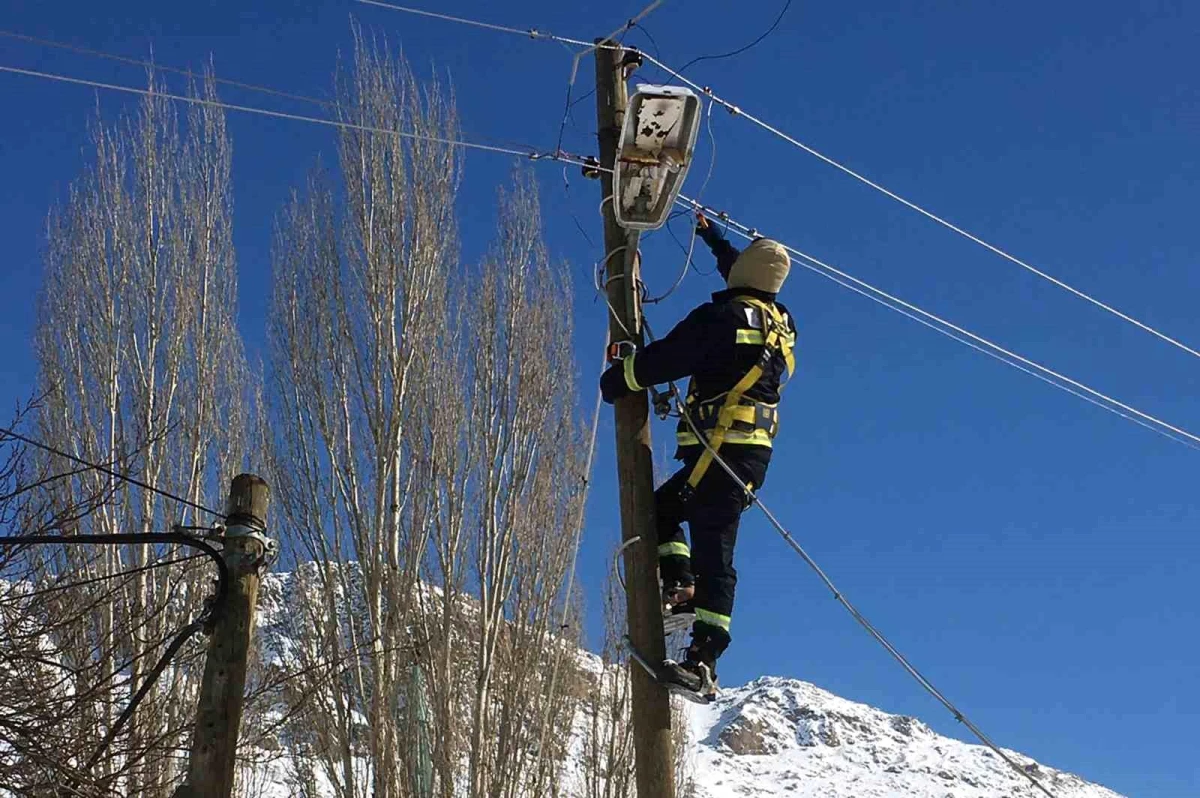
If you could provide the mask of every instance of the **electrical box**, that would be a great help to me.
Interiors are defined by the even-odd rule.
[[[617,224],[626,229],[656,230],[664,224],[679,193],[692,162],[702,113],[700,98],[688,88],[682,87],[641,84],[629,100],[619,140],[613,175],[613,211]]]

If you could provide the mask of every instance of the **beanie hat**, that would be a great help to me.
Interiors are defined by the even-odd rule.
[[[738,257],[731,268],[726,282],[730,288],[745,287],[778,294],[790,270],[790,258],[785,248],[776,241],[760,238],[751,243]]]

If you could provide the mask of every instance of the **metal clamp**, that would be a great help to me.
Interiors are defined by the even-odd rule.
[[[252,564],[260,573],[268,568],[278,556],[279,551],[278,542],[265,535],[263,530],[242,524],[234,524],[227,527],[224,536],[225,540],[242,539],[248,539],[257,542],[261,548],[261,554]]]

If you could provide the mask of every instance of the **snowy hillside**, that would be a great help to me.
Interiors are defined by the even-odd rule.
[[[892,714],[838,697],[802,681],[765,676],[743,687],[725,688],[716,703],[706,707],[680,701],[688,715],[691,737],[689,769],[697,798],[871,798],[911,796],[915,798],[1024,798],[1042,795],[988,749],[938,735],[917,719]],[[270,574],[263,584],[258,641],[260,655],[266,663],[279,665],[294,659],[298,643],[290,638],[297,591],[310,590],[311,565],[293,574]],[[1057,798],[1120,798],[1117,793],[1042,765],[1018,753],[1009,752],[1016,761],[1040,777]],[[293,760],[285,739],[274,761],[251,776],[261,798],[282,798],[295,794],[286,782]],[[582,781],[584,737],[591,723],[579,711],[568,750],[573,752],[560,777],[563,798],[588,795]],[[594,655],[580,651],[579,670],[598,682],[612,676]]]
[[[705,707],[690,705],[690,727],[696,743],[694,765],[697,797],[702,798],[872,798],[887,796],[912,796],[916,798],[1023,798],[1042,794],[988,749],[938,735],[914,718],[889,714],[866,705],[848,701],[801,681],[764,677],[740,688],[726,689],[716,703]],[[1119,798],[1118,794],[1073,775],[1047,768],[1016,752],[1008,752],[1016,761],[1039,777],[1057,798]]]

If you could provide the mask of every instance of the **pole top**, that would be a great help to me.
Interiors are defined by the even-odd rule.
[[[266,530],[266,517],[270,491],[267,482],[262,478],[253,474],[243,473],[234,477],[231,483],[226,509],[226,527],[241,526],[259,531]]]

